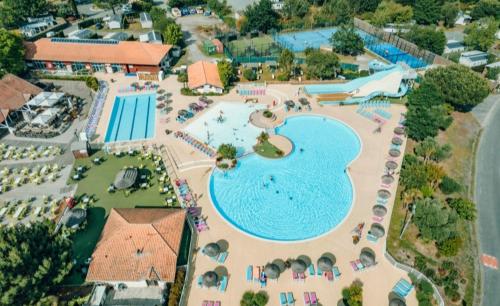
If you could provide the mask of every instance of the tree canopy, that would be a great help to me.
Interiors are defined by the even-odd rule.
[[[482,19],[478,22],[474,22],[468,25],[464,31],[467,35],[465,36],[464,41],[465,45],[477,50],[486,51],[494,44],[495,40],[495,34],[498,29],[498,24],[493,17]]]
[[[493,17],[497,19],[500,19],[500,1],[496,0],[480,0],[474,7],[471,12],[471,16],[472,18],[477,20],[486,17]]]
[[[374,12],[377,8],[381,1],[382,0],[351,0],[350,2],[352,7],[356,13]]]
[[[93,3],[97,6],[101,8],[107,9],[111,9],[113,12],[114,15],[115,13],[115,8],[119,6],[120,5],[128,3],[128,0],[92,0]]]
[[[437,199],[426,198],[421,200],[417,200],[415,204],[416,206],[415,214],[413,219],[415,224],[416,224],[422,237],[427,240],[434,240],[439,243],[455,236],[456,234],[456,225],[458,218],[457,214],[453,211],[447,208],[440,203]]]
[[[283,5],[281,12],[282,13],[284,17],[289,19],[293,17],[297,17],[302,18],[308,13],[310,5],[308,1],[306,0],[284,0]]]
[[[414,43],[418,46],[422,48],[430,51],[440,55],[443,53],[446,43],[446,38],[444,32],[441,30],[436,30],[436,28],[432,26],[426,26],[428,27],[420,26],[415,26],[410,29],[410,31],[404,34],[404,38]]]
[[[222,60],[217,63],[218,70],[221,81],[224,87],[225,88],[226,88],[231,84],[234,79],[236,74],[235,73],[234,68],[230,62],[228,61]]]
[[[21,23],[26,21],[27,17],[36,17],[43,14],[48,13],[50,6],[49,2],[46,0],[3,0],[0,6],[1,16],[5,18],[0,21],[4,27],[12,27],[19,26]]]
[[[279,66],[283,69],[285,75],[290,75],[294,61],[295,57],[294,53],[288,49],[284,48],[281,53],[279,57],[278,62]]]
[[[353,12],[352,8],[348,0],[326,0],[321,9],[321,14],[326,18],[328,18],[330,25],[338,25],[347,24],[352,22]]]
[[[231,144],[222,144],[218,147],[217,152],[222,158],[231,159],[232,159],[236,158],[237,152],[237,150],[235,146]]]
[[[346,287],[342,289],[342,296],[344,301],[350,306],[362,306],[363,302],[363,287],[362,289],[363,284],[359,280],[355,280],[349,287]]]
[[[0,28],[0,78],[7,73],[17,74],[21,73],[25,70],[25,66],[24,57],[25,51],[24,46],[20,37],[10,32],[5,29]]]
[[[168,44],[180,46],[183,44],[183,33],[181,29],[180,25],[179,25],[175,23],[172,23],[168,24],[164,32],[163,33],[164,38],[164,42]]]
[[[252,291],[246,291],[243,295],[242,300],[241,298],[240,305],[243,306],[263,306],[267,305],[269,298],[269,297],[266,292],[262,291],[255,293]]]
[[[434,84],[440,93],[445,102],[453,106],[456,110],[463,111],[469,111],[471,108],[480,103],[489,95],[489,87],[486,80],[466,67],[461,65],[456,64],[445,67],[440,67],[428,70],[425,75],[425,79]]]
[[[412,91],[408,96],[408,109],[405,124],[408,129],[408,134],[410,138],[417,140],[422,140],[428,137],[435,137],[440,129],[445,129],[452,123],[451,111],[449,107],[443,103],[444,99],[443,95],[438,86],[427,80],[427,75],[420,87]]]
[[[441,11],[442,19],[444,23],[445,27],[449,28],[454,27],[457,16],[459,12],[459,6],[457,2],[445,2],[441,8]]]
[[[475,203],[468,199],[464,198],[452,198],[447,201],[447,202],[449,206],[455,210],[460,217],[461,218],[465,220],[474,221],[476,218],[476,207]]]
[[[436,24],[440,18],[441,14],[441,5],[438,1],[434,0],[415,0],[414,9],[413,7],[414,17],[415,21],[419,24],[427,25]]]
[[[245,18],[245,22],[241,25],[241,29],[242,33],[246,33],[254,31],[261,31],[267,33],[269,30],[278,28],[278,24],[279,16],[272,7],[272,4],[270,0],[260,0],[255,3],[248,6],[247,7],[244,12]]]
[[[332,35],[331,40],[332,44],[335,51],[344,55],[352,55],[352,56],[360,54],[364,52],[364,43],[360,35],[356,31],[353,25],[343,25]]]
[[[22,225],[4,228],[0,232],[0,270],[2,271],[0,279],[0,305],[29,305],[34,304],[54,286],[60,283],[72,268],[71,259],[71,251],[72,243],[67,234],[61,232],[53,234],[54,228],[52,224],[39,222],[35,222],[29,227]]]
[[[318,79],[322,80],[335,78],[340,68],[340,64],[339,59],[335,53],[329,52],[325,52],[315,49],[306,50],[306,58],[305,62],[307,67],[306,72],[306,76],[310,79]]]
[[[371,20],[373,24],[379,26],[383,26],[389,23],[405,23],[410,21],[413,17],[413,11],[412,7],[408,6],[402,5],[391,0],[383,0],[379,5],[373,15]]]
[[[414,149],[415,154],[423,159],[424,163],[431,161],[436,162],[440,162],[450,157],[451,155],[451,147],[449,144],[441,145],[432,137],[427,137],[422,141],[417,144]]]

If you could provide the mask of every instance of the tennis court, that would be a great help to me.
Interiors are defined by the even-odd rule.
[[[323,46],[331,46],[330,40],[332,36],[337,30],[336,28],[322,28],[324,29],[319,29],[307,31],[278,34],[274,36],[275,41],[285,48],[287,48],[295,52],[302,52],[307,48],[319,48]],[[413,68],[421,68],[428,65],[425,61],[406,52],[389,43],[383,41],[365,32],[358,29],[357,31],[363,40],[367,49],[393,63],[403,62]]]

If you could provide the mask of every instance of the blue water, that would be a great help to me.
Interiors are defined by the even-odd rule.
[[[313,238],[328,232],[344,220],[351,208],[353,197],[353,188],[345,170],[347,166],[359,153],[361,146],[359,139],[352,129],[338,121],[316,116],[301,116],[287,119],[284,125],[276,129],[276,133],[288,137],[294,144],[294,151],[288,156],[281,159],[268,159],[252,154],[240,159],[236,168],[225,172],[215,169],[210,180],[210,194],[215,207],[224,218],[235,227],[253,236],[276,241],[297,241]]]
[[[331,46],[330,38],[338,30],[335,28],[323,28],[325,29],[320,29],[282,34],[276,35],[275,40],[282,46],[296,52],[302,52],[307,48],[319,48],[322,46]],[[364,41],[366,48],[389,61],[393,63],[404,62],[413,68],[419,68],[426,67],[427,63],[423,60],[405,52],[393,45],[380,40],[369,34],[361,30],[357,30],[358,33]]]
[[[115,99],[106,134],[105,142],[126,141],[152,138],[154,136],[155,126],[155,105],[156,99],[155,94],[142,94],[144,95],[122,96],[117,96]]]

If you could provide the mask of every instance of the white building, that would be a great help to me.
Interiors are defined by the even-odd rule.
[[[57,23],[56,22],[52,15],[47,15],[49,16],[37,17],[28,17],[27,19],[28,23],[20,27],[20,28],[22,35],[29,38],[35,36],[39,33],[44,31],[53,26]]]
[[[128,33],[122,32],[111,32],[113,33],[109,33],[103,37],[103,39],[108,40],[126,41],[127,40],[131,37],[130,36]]]
[[[150,32],[143,34],[142,33],[139,37],[139,41],[142,42],[153,43],[158,44],[162,44],[163,42],[162,37],[160,33],[156,31],[150,31]]]
[[[88,29],[80,29],[82,30],[77,30],[72,32],[68,34],[68,38],[79,39],[89,39],[93,37],[95,33],[92,31]]]
[[[465,45],[461,42],[454,40],[448,40],[444,50],[444,54],[447,54],[457,52],[461,52],[465,51]]]
[[[114,14],[110,16],[103,19],[105,22],[106,20],[109,29],[120,29],[122,26],[122,16],[117,14]]]
[[[466,52],[462,53],[459,59],[459,63],[466,66],[471,68],[480,66],[485,65],[486,65],[488,61],[488,57],[487,53],[480,51],[468,51],[470,52]]]
[[[455,25],[465,25],[470,23],[472,19],[471,16],[462,12],[460,12],[457,17],[456,22],[455,20]]]
[[[144,29],[149,29],[153,27],[153,22],[151,17],[149,13],[145,12],[141,12],[143,13],[140,13],[140,19],[141,27]]]

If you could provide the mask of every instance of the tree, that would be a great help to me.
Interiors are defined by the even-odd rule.
[[[5,29],[0,28],[0,78],[7,73],[19,74],[23,72],[25,68],[24,56],[25,52],[24,46],[20,37],[10,32]]]
[[[454,193],[459,192],[462,190],[462,186],[456,181],[452,178],[447,176],[444,176],[439,186],[440,189],[442,193],[448,195]]]
[[[444,32],[441,30],[436,30],[436,28],[432,26],[425,27],[421,26],[413,26],[405,35],[404,33],[404,38],[414,43],[421,48],[428,50],[439,55],[443,53],[447,41]]]
[[[437,244],[439,254],[447,257],[451,257],[457,255],[463,244],[462,238],[458,237],[452,237],[454,238],[449,238],[440,243]]]
[[[250,5],[246,8],[244,13],[245,17],[245,22],[241,24],[241,33],[247,33],[253,31],[261,31],[266,33],[272,29],[276,29],[278,26],[279,15],[273,10],[271,0],[259,0],[259,2]]]
[[[445,67],[440,67],[428,70],[425,75],[425,79],[434,84],[439,91],[442,98],[447,103],[453,106],[456,110],[463,111],[468,111],[474,106],[482,102],[489,95],[489,87],[487,81],[480,76],[469,69],[461,65],[456,64]]]
[[[306,50],[306,58],[305,62],[307,67],[306,72],[306,76],[310,79],[331,79],[335,78],[337,74],[340,69],[340,64],[339,59],[335,53],[329,52],[325,52],[318,50],[313,49],[309,50]]]
[[[284,48],[281,53],[279,58],[278,61],[279,66],[283,69],[284,73],[289,76],[292,70],[292,68],[295,57],[294,53],[288,49]]]
[[[21,225],[3,228],[0,232],[0,268],[2,272],[0,279],[0,305],[30,305],[34,304],[53,287],[59,284],[70,271],[72,267],[71,260],[71,251],[72,243],[67,233],[60,232],[54,235],[54,225],[47,222],[35,222],[29,226]]]
[[[389,23],[405,23],[410,21],[413,17],[413,9],[409,6],[405,6],[395,2],[391,0],[383,0],[379,5],[374,13],[371,21],[374,25],[379,26],[383,26]]]
[[[46,0],[4,0],[0,8],[3,13],[0,15],[5,16],[9,16],[8,21],[3,21],[4,24],[10,27],[19,26],[22,22],[26,21],[27,17],[35,17],[46,13],[49,11],[50,5]]]
[[[471,12],[471,17],[476,20],[486,17],[493,17],[496,19],[500,19],[500,2],[497,0],[480,0],[474,7],[472,11]]]
[[[382,0],[351,0],[351,5],[355,12],[357,13],[374,12],[377,8],[381,1]]]
[[[229,159],[235,159],[236,157],[237,151],[236,147],[231,144],[221,144],[218,148],[217,152],[222,158]]]
[[[227,0],[217,1],[219,0],[208,0],[207,3],[208,7],[217,15],[220,17],[223,17],[231,14],[231,8],[232,7],[227,4]]]
[[[231,85],[231,84],[235,77],[235,73],[234,68],[230,62],[225,60],[224,60],[217,62],[217,66],[220,78],[224,88],[226,88]]]
[[[283,5],[281,12],[285,18],[289,19],[293,17],[297,17],[301,18],[305,16],[309,10],[310,5],[308,1],[306,0],[284,0]]]
[[[449,28],[454,27],[457,16],[459,12],[459,6],[457,2],[445,2],[442,7],[441,10],[442,19],[444,23],[445,27]]]
[[[163,34],[164,38],[164,42],[168,44],[175,45],[179,46],[183,44],[183,34],[180,25],[179,25],[175,23],[170,23],[166,28]]]
[[[436,24],[440,18],[441,6],[439,2],[435,0],[415,0],[414,10],[413,8],[415,22],[416,21],[419,24],[427,25]]]
[[[243,70],[243,75],[246,80],[251,81],[255,81],[257,79],[257,75],[255,71],[251,68],[250,68]]]
[[[328,19],[331,25],[338,25],[347,24],[352,22],[353,12],[350,4],[348,0],[326,0],[321,9],[321,14],[323,17]]]
[[[353,56],[364,53],[364,43],[360,35],[356,31],[353,25],[343,25],[332,35],[331,40],[333,47],[335,51],[344,55],[349,55]]]
[[[426,198],[421,200],[417,200],[415,204],[416,205],[415,214],[413,218],[414,223],[416,224],[423,239],[428,240],[435,240],[438,244],[448,239],[456,236],[456,224],[458,217],[455,212],[443,206],[437,199]]]
[[[117,6],[128,3],[128,0],[92,0],[93,3],[97,6],[101,8],[107,9],[111,9],[114,15],[115,13],[116,15],[115,9]]]
[[[448,144],[441,146],[434,138],[430,137],[426,137],[423,141],[419,142],[415,147],[414,151],[417,156],[422,157],[425,163],[432,161],[436,162],[440,162],[450,157],[451,155],[451,146]]]
[[[427,80],[427,75],[420,87],[412,91],[408,96],[408,109],[405,124],[408,129],[408,133],[409,137],[415,140],[422,140],[428,137],[435,137],[440,129],[445,129],[452,123],[451,111],[450,107],[443,103],[444,99],[443,95],[440,91],[438,86]]]
[[[73,12],[74,16],[78,18],[79,16],[78,8],[77,7],[76,0],[68,0],[68,2]]]
[[[269,134],[265,132],[261,132],[261,134],[259,134],[258,139],[257,137],[258,142],[262,144],[262,143],[267,142],[269,138]]]
[[[472,221],[476,219],[477,212],[475,203],[468,199],[464,198],[452,198],[447,201],[448,205],[455,210],[460,217],[461,218],[465,220]]]
[[[342,296],[347,305],[352,306],[362,306],[363,299],[363,295],[362,293],[363,289],[362,287],[363,285],[361,281],[357,280],[356,280],[348,287],[346,287],[342,289]]]
[[[252,291],[246,291],[243,295],[242,300],[241,298],[240,305],[243,306],[265,306],[268,302],[269,298],[266,292],[262,291],[257,292],[259,293],[255,293]]]
[[[482,19],[480,22],[474,22],[467,26],[464,32],[467,34],[464,39],[465,45],[477,50],[486,51],[494,44],[495,40],[495,34],[498,27],[498,23],[492,18]]]

